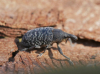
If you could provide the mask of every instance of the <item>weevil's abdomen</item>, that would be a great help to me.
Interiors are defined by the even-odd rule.
[[[53,39],[53,35],[52,30],[55,28],[49,27],[40,27],[42,28],[38,28],[31,30],[30,30],[23,36],[22,41],[21,43],[25,46],[30,46],[28,47],[36,45],[40,46],[50,44],[51,43]]]

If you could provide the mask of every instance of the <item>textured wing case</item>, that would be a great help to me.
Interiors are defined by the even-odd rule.
[[[55,28],[49,27],[40,27],[42,28],[38,28],[31,30],[30,30],[23,36],[22,40],[22,44],[25,46],[32,46],[36,45],[40,46],[50,44],[51,43],[53,39],[53,35],[52,30]]]

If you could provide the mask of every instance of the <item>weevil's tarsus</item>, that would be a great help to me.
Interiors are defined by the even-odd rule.
[[[70,64],[70,65],[74,65],[72,61],[71,62],[70,58],[64,55],[60,47],[59,48],[59,44],[57,44],[58,50],[62,56],[63,55],[66,59],[67,57],[67,59]]]
[[[68,60],[68,61],[71,66],[74,66],[74,63],[70,60]]]

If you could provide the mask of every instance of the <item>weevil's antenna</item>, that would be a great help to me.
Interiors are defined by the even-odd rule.
[[[71,46],[74,47],[76,45],[74,44],[73,44],[72,40],[77,40],[78,38],[74,35],[66,33],[66,39],[67,37],[69,41]],[[66,42],[67,42],[67,41],[66,40]]]
[[[73,44],[71,38],[68,38],[69,41],[71,46],[74,47],[76,43]]]

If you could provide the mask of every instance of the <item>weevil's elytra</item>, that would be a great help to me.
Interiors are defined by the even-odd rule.
[[[41,46],[39,47],[50,44],[52,42],[53,38],[53,33],[52,32],[53,28],[51,27],[40,27],[42,28],[37,28],[33,30],[29,30],[23,37],[22,40],[22,44],[25,46],[30,46],[28,47],[32,46]],[[37,47],[35,47],[35,48],[36,48]]]
[[[44,53],[47,48],[51,48],[51,47],[53,43],[57,43],[58,50],[60,53],[62,55],[69,60],[69,61],[72,65],[74,63],[69,59],[71,58],[69,58],[63,54],[63,53],[60,47],[59,48],[59,43],[63,41],[63,40],[67,40],[66,41],[70,38],[70,39],[77,40],[77,37],[71,34],[69,34],[65,32],[63,32],[63,31],[59,29],[55,29],[52,27],[42,27],[38,28],[35,28],[37,29],[30,30],[26,33],[25,34],[22,38],[21,44],[26,47],[28,48],[21,49],[22,51],[29,50],[35,48],[40,48],[45,47],[44,51]],[[43,53],[40,53],[39,56],[42,56]]]

